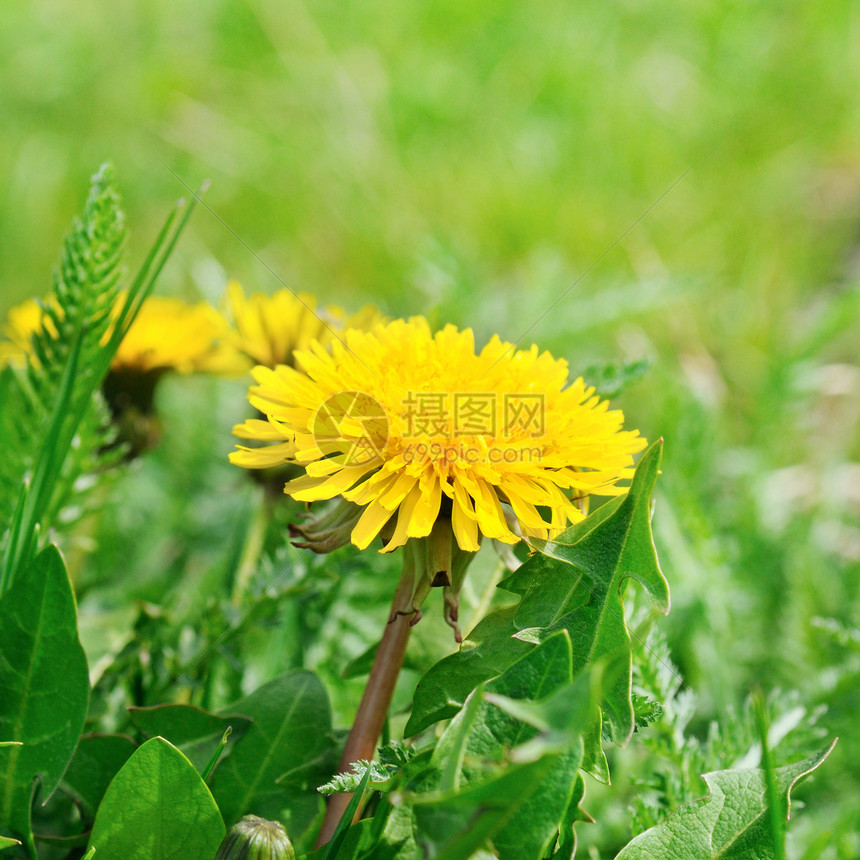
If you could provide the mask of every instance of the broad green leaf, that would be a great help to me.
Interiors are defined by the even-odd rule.
[[[104,794],[112,780],[136,749],[136,744],[127,735],[113,734],[92,734],[81,737],[60,784],[61,789],[71,796],[80,807],[82,816],[87,820],[92,821]]]
[[[89,694],[87,662],[77,634],[75,602],[63,560],[55,547],[50,546],[36,557],[26,572],[0,600],[0,728],[0,741],[20,741],[21,745],[0,745],[0,771],[4,776],[0,788],[0,824],[21,838],[31,855],[35,854],[31,830],[31,802],[35,779],[39,778],[41,799],[46,800],[55,790],[73,753],[86,717]]]
[[[515,699],[492,692],[485,693],[484,698],[510,716],[536,729],[531,738],[515,748],[514,757],[520,761],[531,760],[548,753],[559,753],[573,746],[583,749],[584,737],[588,736],[599,717],[599,703],[603,677],[608,674],[601,663],[579,673],[571,683],[556,688],[544,698],[538,701]]]
[[[667,613],[669,605],[668,587],[658,565],[651,532],[650,496],[658,473],[662,447],[658,441],[641,457],[629,493],[607,504],[551,542],[532,542],[541,549],[499,586],[522,597],[518,606],[502,608],[481,621],[468,637],[460,651],[437,663],[419,682],[405,735],[414,735],[426,727],[457,712],[473,688],[504,671],[534,645],[556,630],[567,629],[572,639],[575,670],[622,651],[629,651],[630,640],[625,621],[621,594],[626,578],[634,578],[644,586],[656,610]],[[633,732],[634,720],[630,698],[631,664],[628,652],[625,672],[617,674],[614,683],[604,689],[604,704],[616,741],[625,742]]]
[[[331,729],[330,707],[325,689],[314,674],[301,671],[282,676],[263,686],[236,704],[231,710],[251,717],[254,721],[245,734],[230,749],[211,776],[212,791],[228,824],[232,824],[246,813],[281,821],[296,844],[320,812],[322,800],[315,788],[330,775],[324,768],[310,768],[304,774],[309,786],[297,786],[282,778],[291,771],[300,771],[320,756],[330,744],[327,736]]]
[[[767,790],[764,771],[760,769],[740,769],[713,772],[702,776],[711,792],[707,797],[684,804],[658,824],[633,839],[617,856],[616,860],[650,860],[655,857],[674,860],[771,860],[775,857],[768,815]],[[789,815],[791,790],[801,780],[818,768],[833,748],[836,742],[798,763],[776,768],[775,777],[782,804],[782,815],[787,819]]]
[[[249,717],[236,714],[222,715],[210,713],[194,706],[183,704],[164,704],[150,707],[132,707],[128,709],[132,723],[147,737],[162,736],[183,751],[201,773],[204,769],[227,729],[233,727],[229,743],[234,744],[253,722]]]
[[[599,730],[599,689],[588,676],[572,681],[572,651],[569,635],[563,630],[551,636],[502,675],[488,685],[478,731],[473,734],[469,751],[491,755],[493,746],[512,749],[514,756],[535,760],[546,754],[553,755],[555,762],[529,800],[494,836],[493,843],[500,860],[541,860],[554,842],[559,831],[565,824],[564,817],[571,802],[583,756],[583,737],[595,727]],[[542,725],[535,726],[533,720],[524,721],[491,703],[496,696],[501,701],[547,709],[543,702],[553,702],[564,691],[571,691],[560,706],[565,710],[550,707]],[[548,729],[562,739],[547,744],[535,738],[542,729]]]
[[[161,738],[154,738],[143,744],[129,759],[110,784],[97,813],[89,844],[90,851],[95,847],[97,860],[168,860],[172,858],[212,858],[226,832],[220,813],[209,790],[192,764],[177,748]]]

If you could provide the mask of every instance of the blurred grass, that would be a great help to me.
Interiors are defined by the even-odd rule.
[[[856,360],[860,334],[860,11],[856,3],[619,2],[429,2],[421,4],[122,0],[113,4],[44,0],[0,4],[0,314],[23,297],[46,293],[62,235],[96,165],[108,158],[117,166],[137,254],[147,246],[170,201],[208,177],[213,186],[186,236],[161,289],[218,301],[227,276],[266,292],[287,285],[351,307],[375,300],[392,316],[419,313],[513,340],[539,343],[580,368],[604,360],[648,358],[653,370],[620,398],[630,424],[667,441],[656,537],[673,591],[673,613],[665,623],[678,664],[701,697],[703,722],[742,697],[752,682],[800,689],[808,701],[828,701],[832,731],[844,737],[810,795],[812,830],[851,820],[850,798],[856,791],[858,672],[845,649],[811,622],[818,615],[860,625],[860,438],[860,369]],[[188,467],[191,500],[172,513],[198,512],[183,533],[205,547],[218,538],[202,514],[217,509],[211,477],[200,484]],[[220,457],[235,404],[218,412],[223,428],[184,446]],[[182,442],[147,468],[174,468],[182,456]]]

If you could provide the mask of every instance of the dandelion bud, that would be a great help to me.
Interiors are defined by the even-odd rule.
[[[295,860],[296,854],[291,842],[284,828],[279,822],[271,821],[252,815],[245,816],[230,829],[219,847],[215,860]]]

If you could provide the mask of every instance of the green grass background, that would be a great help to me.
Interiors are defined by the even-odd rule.
[[[667,444],[654,528],[675,605],[664,626],[686,681],[699,693],[701,725],[742,699],[752,685],[799,689],[807,705],[829,704],[823,723],[843,740],[816,779],[794,834],[798,840],[836,829],[823,857],[857,857],[858,668],[856,650],[821,632],[816,616],[860,625],[860,369],[857,358],[860,339],[860,7],[851,2],[602,2],[429,0],[425,3],[127,0],[112,3],[12,1],[0,6],[0,312],[27,296],[46,293],[62,236],[84,197],[88,177],[104,159],[117,166],[132,231],[132,260],[142,256],[170,202],[208,177],[213,183],[159,289],[218,302],[228,276],[268,293],[284,285],[353,308],[372,300],[393,316],[421,314],[529,345],[532,341],[570,360],[574,373],[597,362],[647,358],[652,370],[618,400],[632,425]],[[251,503],[247,495],[212,501],[219,478],[201,477],[209,457],[230,449],[229,425],[243,410],[239,388],[182,384],[166,394],[166,449],[144,468],[186,490],[187,500],[171,502],[176,546],[159,544],[137,566],[199,548],[194,566],[219,553],[219,515],[241,522]],[[581,836],[608,849],[624,838],[624,822]],[[141,525],[120,518],[116,528],[127,537]],[[169,520],[138,502],[141,518]]]

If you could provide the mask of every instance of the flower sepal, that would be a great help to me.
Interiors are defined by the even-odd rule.
[[[289,524],[291,541],[295,547],[310,550],[319,554],[329,553],[349,543],[351,533],[362,512],[358,506],[341,498],[333,504],[326,507],[321,514],[306,512],[300,522]]]
[[[441,516],[434,524],[431,534],[425,538],[410,538],[404,546],[403,572],[394,603],[389,623],[393,622],[399,615],[411,615],[410,626],[417,624],[422,618],[421,606],[433,588],[443,588],[443,613],[446,623],[453,629],[456,642],[462,643],[462,636],[458,625],[459,597],[467,570],[476,553],[461,549],[454,536],[450,519]]]

